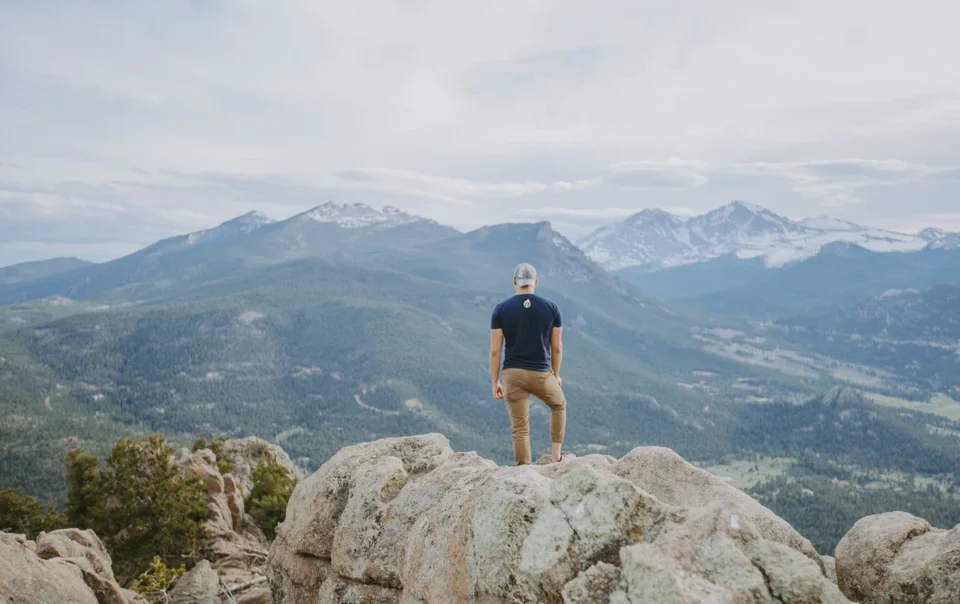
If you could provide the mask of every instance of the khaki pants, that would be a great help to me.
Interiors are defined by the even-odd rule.
[[[504,391],[506,404],[512,426],[513,444],[517,465],[531,464],[531,454],[529,422],[529,400],[531,393],[544,402],[551,410],[551,443],[562,443],[564,439],[566,416],[566,401],[560,385],[553,372],[541,372],[513,368],[502,371],[501,381]]]

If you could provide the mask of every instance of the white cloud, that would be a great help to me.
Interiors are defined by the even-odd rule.
[[[509,198],[542,192],[548,189],[547,184],[531,182],[519,183],[478,181],[460,178],[452,178],[430,175],[407,170],[379,168],[375,169],[355,169],[340,171],[335,175],[348,184],[361,188],[369,188],[388,192],[426,196],[458,203],[469,203],[471,199],[486,197]]]
[[[636,213],[637,209],[612,207],[608,208],[575,208],[553,207],[532,207],[519,209],[513,213],[517,216],[526,216],[538,219],[558,217],[567,218],[608,219],[621,219]]]
[[[644,160],[620,162],[613,164],[602,178],[604,184],[627,190],[640,191],[662,189],[693,189],[707,185],[708,179],[705,173],[710,167],[706,162],[672,157],[661,161]]]
[[[757,162],[733,165],[733,169],[748,173],[777,176],[791,181],[793,190],[805,196],[818,200],[825,206],[838,206],[861,203],[865,201],[861,190],[869,187],[914,184],[953,170],[949,168],[945,169],[893,159],[882,159],[847,158],[843,159],[815,160],[799,162]]]
[[[607,3],[492,0],[480,4],[442,0],[317,3],[304,0],[124,2],[5,2],[0,27],[0,182],[26,186],[30,191],[8,191],[0,203],[36,236],[87,229],[93,238],[102,212],[113,211],[115,229],[144,245],[155,232],[205,227],[254,207],[278,217],[327,199],[398,205],[464,229],[549,207],[577,210],[677,206],[700,212],[735,198],[752,199],[784,214],[803,216],[811,203],[842,205],[843,218],[863,222],[903,217],[889,191],[897,189],[918,216],[950,211],[960,195],[960,181],[942,173],[923,175],[922,167],[951,165],[960,152],[960,64],[943,58],[960,55],[960,3],[932,0],[909,3],[820,0],[790,3],[744,0],[688,6],[611,0]],[[854,157],[838,164],[790,161],[799,157]]]

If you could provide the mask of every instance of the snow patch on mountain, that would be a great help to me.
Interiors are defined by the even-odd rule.
[[[762,258],[767,266],[776,267],[809,258],[831,243],[844,242],[857,245],[875,252],[917,251],[928,246],[960,247],[960,234],[929,230],[917,235],[907,234],[867,227],[825,216],[793,221],[755,204],[737,201],[702,215],[683,218],[658,209],[644,210],[620,222],[603,227],[577,242],[588,256],[608,270],[639,266],[652,271],[707,261],[722,256],[733,254],[742,259]]]
[[[301,216],[307,219],[322,223],[331,223],[345,229],[358,229],[365,228],[386,229],[427,220],[421,217],[405,213],[391,206],[386,206],[381,211],[361,203],[339,205],[332,202],[328,202],[309,211]]]
[[[214,228],[195,232],[186,235],[186,245],[193,245],[218,240],[230,236],[252,232],[266,225],[276,222],[259,211],[252,211],[227,221]]]

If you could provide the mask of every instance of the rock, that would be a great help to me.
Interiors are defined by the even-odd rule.
[[[851,599],[866,603],[903,604],[921,602],[925,604],[955,604],[960,601],[960,525],[949,531],[932,527],[924,520],[903,512],[895,512],[866,517],[858,521],[836,547],[836,573],[840,589]]]
[[[88,583],[98,585],[108,580],[103,575],[97,575],[93,564],[80,549],[69,546],[73,554],[81,554],[70,558],[51,557],[47,559],[41,558],[20,539],[0,532],[0,603],[7,604],[104,604],[116,602],[126,604],[126,599],[112,600],[108,589],[98,594]],[[113,585],[122,599],[122,594],[114,581]]]
[[[352,582],[339,577],[334,577],[324,583],[317,598],[317,604],[399,604],[401,592],[394,589],[373,585]]]
[[[306,603],[462,604],[496,602],[547,603],[707,602],[828,604],[848,602],[821,570],[821,561],[807,541],[753,499],[699,471],[670,450],[651,448],[636,449],[620,461],[598,454],[541,466],[499,467],[473,453],[454,453],[443,435],[387,439],[345,448],[296,488],[270,553],[267,575],[275,602]]]
[[[208,560],[202,560],[192,569],[186,573],[179,579],[170,593],[172,600],[178,604],[221,604],[219,595],[220,589],[219,576]]]
[[[836,562],[834,558],[830,556],[822,555],[821,559],[823,563],[824,571],[825,576],[829,579],[835,584],[837,584],[836,567]]]
[[[661,447],[639,447],[630,452],[616,464],[612,471],[663,502],[671,505],[689,507],[702,507],[714,502],[733,502],[741,509],[740,518],[748,518],[756,525],[763,538],[781,543],[801,552],[812,560],[822,569],[822,560],[810,542],[799,534],[785,521],[751,497],[718,479],[712,474],[688,463],[672,450]]]
[[[228,439],[223,446],[223,454],[234,462],[234,467],[231,473],[243,496],[250,493],[253,485],[253,472],[264,459],[272,458],[293,477],[299,480],[302,476],[298,468],[283,449],[260,438],[253,437],[238,439]]]
[[[602,602],[609,601],[613,593],[619,588],[621,581],[621,570],[619,566],[599,561],[597,564],[582,572],[573,580],[566,584],[562,593],[563,601],[567,604],[592,604],[598,601]]]
[[[100,604],[125,604],[128,599],[116,581],[112,568],[112,561],[102,542],[92,530],[64,529],[42,534],[37,537],[35,553],[44,560],[61,559],[77,566],[81,571],[84,581],[93,592]]]
[[[231,474],[222,475],[218,469],[216,456],[209,449],[201,449],[191,454],[177,453],[174,457],[185,474],[200,477],[206,488],[205,496],[210,515],[203,525],[204,532],[209,542],[202,554],[217,568],[245,568],[264,564],[267,556],[267,542],[262,532],[245,512],[242,494],[235,476]]]
[[[858,407],[863,406],[865,401],[861,392],[852,388],[841,386],[835,386],[822,397],[821,402],[823,405],[833,408],[841,408]]]
[[[115,578],[112,569],[112,561],[102,542],[92,530],[82,531],[78,529],[64,529],[38,535],[35,552],[41,558],[47,560],[54,558],[85,558],[89,560],[95,571],[106,579],[115,582]]]
[[[272,604],[271,593],[269,587],[257,587],[236,597],[237,604]]]

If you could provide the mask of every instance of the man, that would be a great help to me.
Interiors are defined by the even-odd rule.
[[[532,393],[551,408],[550,428],[553,460],[560,461],[566,421],[566,404],[560,374],[562,359],[562,325],[561,314],[556,304],[533,293],[539,281],[534,266],[525,263],[517,266],[513,276],[516,295],[498,304],[493,313],[491,323],[490,369],[494,397],[498,400],[505,400],[512,426],[513,444],[517,465],[531,464],[531,454],[529,431],[529,400]],[[501,349],[505,351],[501,384]]]

